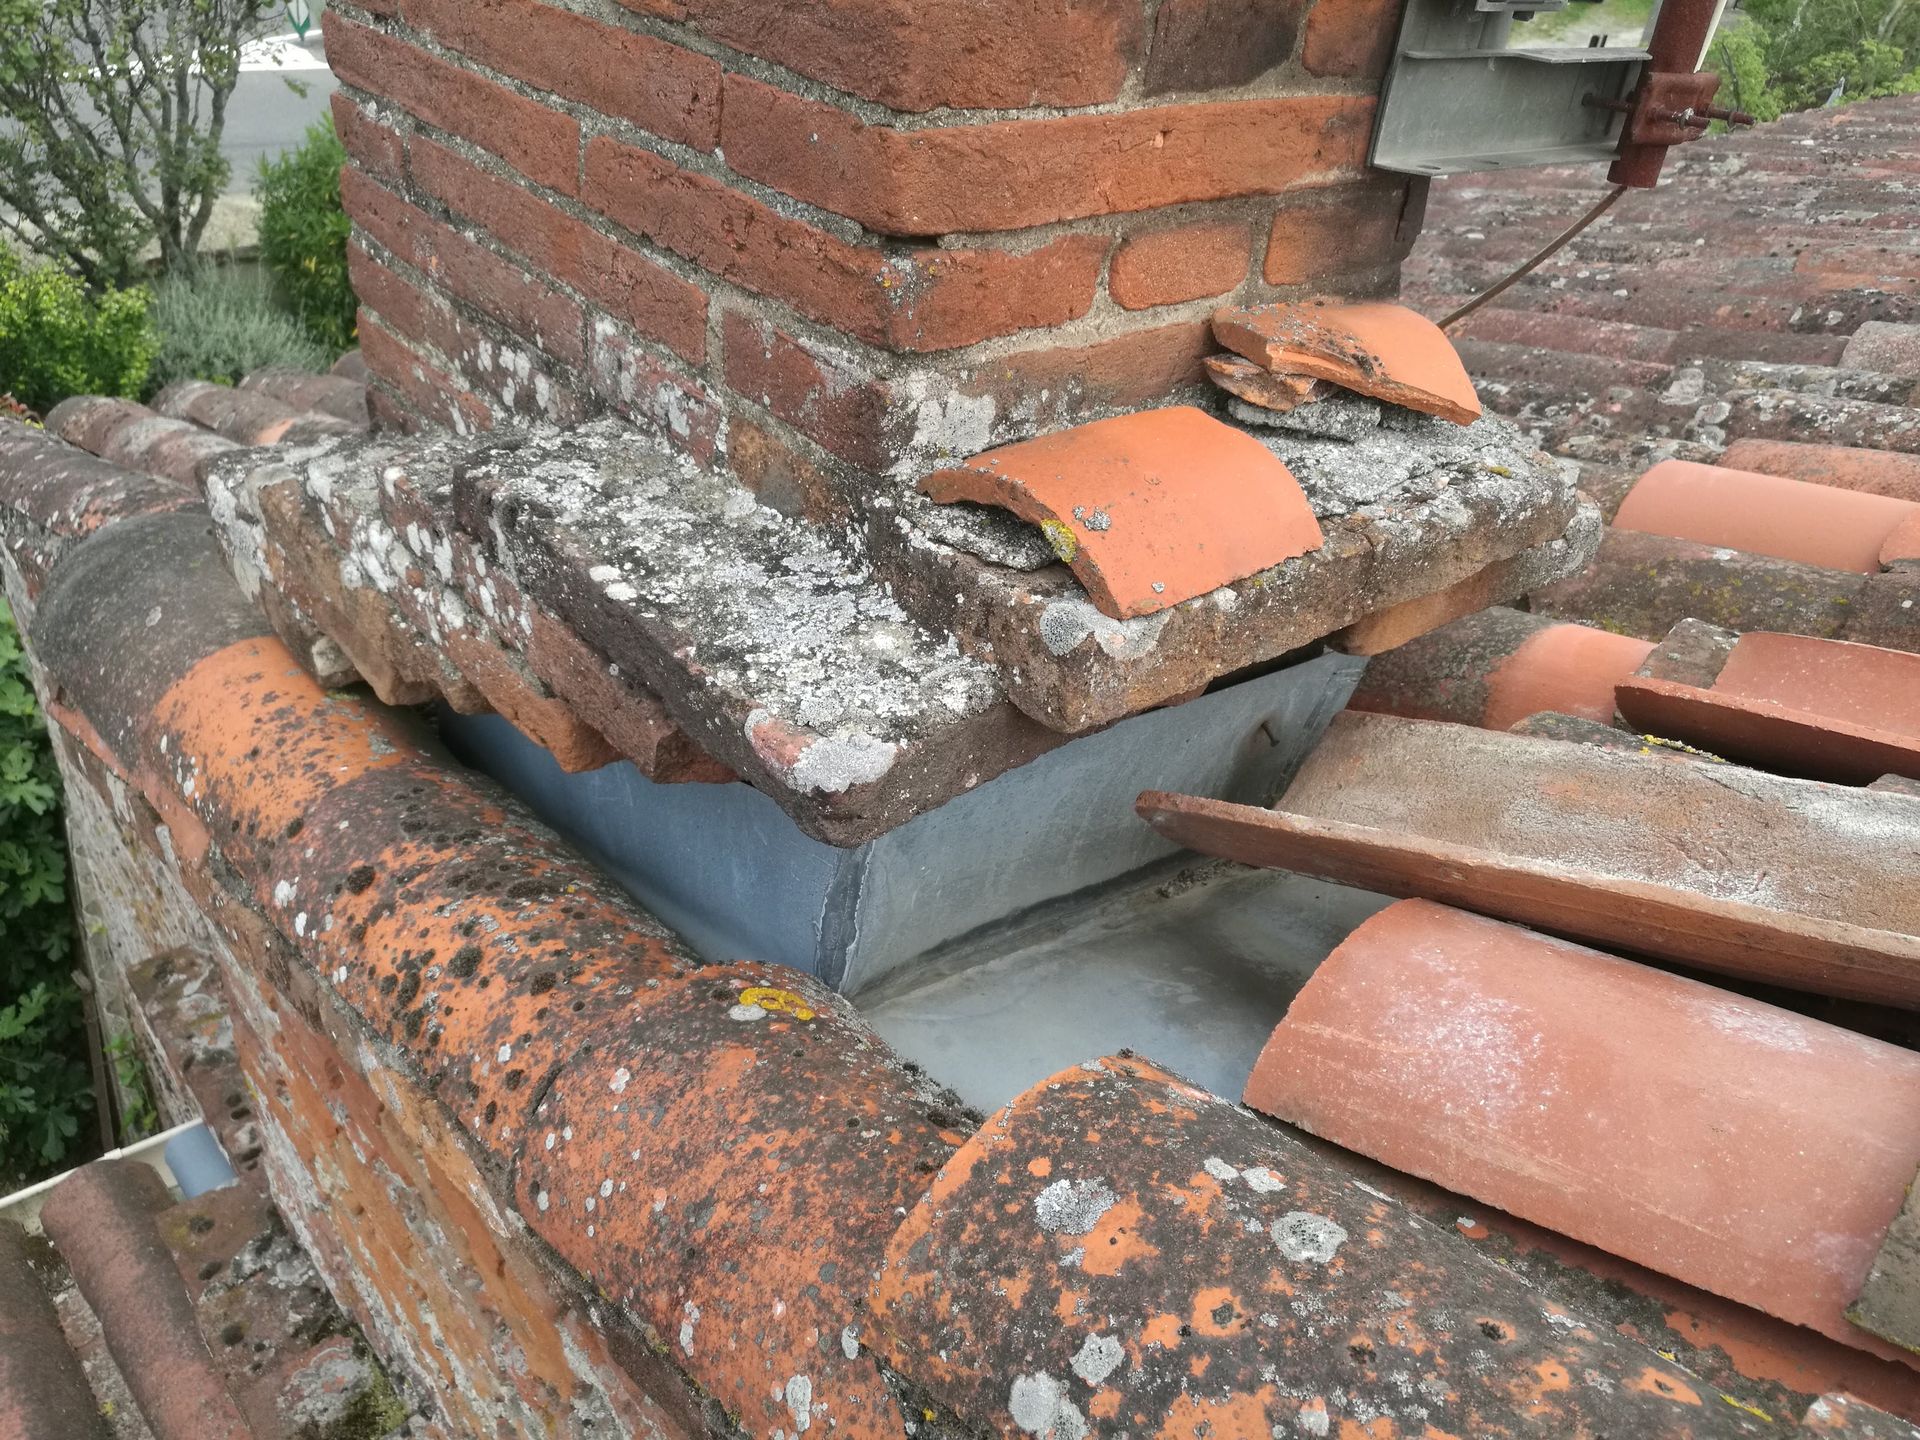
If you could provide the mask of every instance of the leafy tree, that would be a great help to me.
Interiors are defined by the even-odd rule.
[[[1726,80],[1721,99],[1764,120],[1830,103],[1920,92],[1920,0],[1748,0],[1742,16],[1724,23],[1712,57]]]
[[[0,1193],[62,1168],[72,1157],[93,1104],[81,997],[70,970],[73,935],[65,888],[66,864],[58,814],[57,774],[28,679],[10,608],[0,599]]]
[[[0,0],[0,225],[33,250],[65,264],[96,288],[131,280],[142,248],[157,239],[162,264],[169,269],[194,258],[230,168],[220,151],[229,100],[238,79],[241,46],[262,34],[280,8],[277,0]]]

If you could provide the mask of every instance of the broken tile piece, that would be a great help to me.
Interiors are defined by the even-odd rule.
[[[1103,420],[998,449],[924,477],[920,487],[937,502],[969,501],[1001,506],[1042,529],[1102,612],[1117,619],[1153,614],[1320,547],[1325,538],[1302,491],[1287,468],[1258,441],[1192,407],[1172,407]]]
[[[1200,852],[1298,872],[1395,896],[1427,898],[1688,966],[1823,994],[1920,1009],[1920,808],[1904,797],[1771,775],[1730,765],[1681,763],[1508,733],[1347,711],[1336,718],[1275,811],[1149,791],[1136,806],[1157,832]]]
[[[1786,773],[1862,785],[1888,774],[1920,778],[1920,656],[1871,646],[1786,634],[1756,632],[1738,637],[1717,674],[1704,680],[1633,676],[1620,681],[1616,698],[1621,714],[1638,729],[1688,742],[1726,756]]]
[[[1920,504],[1885,496],[1671,459],[1649,468],[1624,499],[1612,522],[1617,529],[1644,532],[1837,570],[1871,574],[1882,570],[1881,548],[1905,521],[1920,515]]]
[[[1247,1083],[1246,1103],[1341,1145],[1689,1283],[1890,1358],[1900,1355],[1844,1318],[1920,1161],[1920,1054],[1696,981],[1430,902],[1407,900],[1367,920],[1314,973],[1276,1029]]]
[[[1319,398],[1330,388],[1327,383],[1309,376],[1276,374],[1263,366],[1238,355],[1224,354],[1205,357],[1204,363],[1211,380],[1223,390],[1249,404],[1278,413],[1285,413],[1308,401]]]
[[[1481,414],[1481,405],[1463,363],[1443,332],[1429,320],[1404,306],[1383,302],[1341,303],[1319,301],[1275,303],[1250,307],[1224,307],[1213,314],[1214,335],[1225,347],[1278,373],[1311,375],[1371,397],[1467,425]]]

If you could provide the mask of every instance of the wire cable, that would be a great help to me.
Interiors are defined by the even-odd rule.
[[[1439,322],[1439,328],[1444,331],[1492,300],[1544,263],[1608,211],[1629,187],[1617,185],[1574,224],[1512,273]]]

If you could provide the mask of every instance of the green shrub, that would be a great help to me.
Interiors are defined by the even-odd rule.
[[[347,246],[350,224],[340,201],[339,175],[347,157],[328,117],[308,129],[303,145],[277,159],[262,161],[255,193],[260,202],[259,238],[262,258],[281,304],[302,323],[308,334],[337,354],[354,344],[356,299],[348,278]]]
[[[257,273],[230,266],[203,265],[161,280],[154,289],[152,313],[160,344],[152,366],[152,383],[157,387],[188,378],[233,384],[250,371],[266,365],[285,365],[324,371],[334,357],[293,318],[275,306],[266,280]]]
[[[51,264],[24,262],[0,243],[0,391],[40,414],[73,394],[139,395],[147,379],[155,345],[145,290],[108,290],[94,298],[77,278]]]
[[[82,999],[70,973],[73,933],[65,886],[65,853],[58,818],[58,776],[28,679],[11,611],[0,598],[0,1193],[72,1164],[84,1121],[93,1107]]]

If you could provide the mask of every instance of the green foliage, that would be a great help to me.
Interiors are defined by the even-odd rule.
[[[9,248],[0,243],[0,394],[10,394],[21,404],[41,414],[70,395],[84,393],[137,396],[144,388],[156,342],[148,315],[148,296],[144,290],[109,290],[93,298],[76,277],[52,264],[24,264]]]
[[[357,300],[348,279],[347,246],[350,224],[340,200],[339,175],[347,157],[328,117],[308,129],[302,146],[275,159],[262,161],[255,193],[261,204],[259,235],[262,260],[273,281],[276,296],[315,340],[337,354],[353,346]]]
[[[158,1113],[148,1085],[146,1071],[132,1033],[124,1032],[107,1041],[106,1048],[124,1105],[119,1142],[124,1145],[156,1133],[159,1127]]]
[[[58,818],[58,778],[30,685],[10,608],[0,599],[0,1191],[11,1189],[69,1164],[92,1103],[82,999],[69,971],[73,937],[65,889],[65,853]]]
[[[1725,23],[1712,49],[1712,62],[1724,76],[1720,100],[1764,120],[1826,104],[1920,92],[1920,5],[1911,0],[1846,0],[1845,4],[1811,0],[1750,0],[1739,18]]]
[[[241,45],[263,33],[279,14],[281,0],[0,0],[0,225],[32,249],[70,268],[94,286],[125,285],[135,276],[142,250],[156,241],[164,268],[193,260],[230,168],[220,151],[228,102],[238,78]]]
[[[251,370],[270,364],[324,371],[334,357],[308,334],[297,320],[275,306],[267,281],[256,272],[202,263],[159,282],[154,289],[153,318],[161,340],[152,367],[152,383],[157,386],[188,378],[233,384]]]

